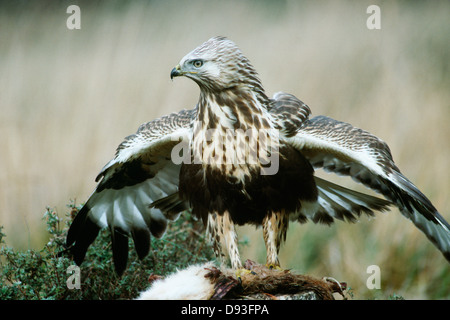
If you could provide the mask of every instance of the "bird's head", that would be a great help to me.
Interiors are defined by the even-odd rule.
[[[239,85],[261,86],[256,72],[248,60],[239,49],[234,42],[224,37],[214,37],[205,42],[182,58],[179,64],[172,70],[170,75],[171,79],[178,76],[185,76],[193,80],[203,89],[216,91],[220,91],[235,87]]]

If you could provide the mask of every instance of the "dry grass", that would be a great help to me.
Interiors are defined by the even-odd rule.
[[[450,84],[449,3],[444,1],[426,5],[414,2],[381,2],[382,30],[371,31],[366,28],[366,8],[374,1],[281,2],[238,2],[196,1],[185,4],[172,1],[146,3],[142,2],[80,2],[82,15],[81,30],[71,31],[66,28],[66,5],[0,5],[0,151],[0,225],[4,225],[8,244],[17,248],[40,247],[44,241],[42,215],[47,205],[54,206],[62,213],[69,198],[84,202],[95,186],[93,179],[101,168],[114,155],[114,149],[125,136],[135,131],[139,124],[172,111],[194,107],[199,91],[192,81],[181,79],[170,83],[169,72],[184,54],[211,36],[225,35],[236,41],[257,69],[269,95],[281,90],[295,94],[309,104],[315,115],[324,114],[368,130],[387,141],[400,168],[431,200],[448,221],[450,178],[448,167],[450,156]],[[394,211],[371,220],[365,219],[355,225],[337,224],[331,228],[311,224],[292,227],[280,258],[284,266],[319,276],[328,275],[349,283],[359,298],[386,297],[394,292],[409,298],[450,298],[450,278],[448,265],[438,252],[412,224]],[[251,246],[243,248],[243,256],[264,261],[264,251],[260,232],[248,231]],[[365,286],[367,267],[373,263],[381,267],[382,291],[370,291]]]

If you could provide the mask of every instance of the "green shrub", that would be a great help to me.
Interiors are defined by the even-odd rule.
[[[213,259],[212,251],[205,241],[202,222],[194,219],[187,213],[183,214],[178,220],[170,224],[165,236],[161,239],[152,238],[151,253],[143,260],[138,260],[131,239],[129,245],[129,258],[128,267],[121,277],[117,277],[113,267],[110,235],[108,230],[103,230],[88,250],[85,260],[80,268],[80,289],[69,289],[67,285],[72,283],[74,273],[67,270],[74,263],[64,245],[67,232],[73,217],[80,208],[70,203],[70,210],[65,219],[60,218],[55,210],[48,208],[44,214],[44,218],[49,236],[49,240],[42,250],[28,250],[24,252],[18,252],[6,246],[5,236],[0,225],[0,266],[1,270],[0,279],[0,300],[13,299],[131,299],[137,297],[138,293],[149,286],[149,276],[154,275],[165,275],[190,264],[203,262]]]

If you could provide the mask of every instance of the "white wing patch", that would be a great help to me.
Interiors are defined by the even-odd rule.
[[[157,222],[163,224],[166,219],[163,214],[159,209],[149,207],[154,201],[165,197],[178,191],[178,176],[180,167],[174,164],[170,161],[167,161],[166,165],[153,177],[135,185],[125,187],[121,189],[105,189],[100,192],[94,194],[89,200],[89,204],[93,203],[90,208],[91,210],[90,218],[102,228],[108,226],[120,227],[124,231],[129,233],[133,227],[147,228],[153,222]],[[158,238],[163,234],[157,234]]]

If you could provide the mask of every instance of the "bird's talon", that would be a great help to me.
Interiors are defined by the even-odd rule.
[[[242,285],[242,277],[240,276],[247,274],[249,274],[256,275],[256,271],[255,273],[254,271],[243,268],[241,269],[236,270],[235,274],[236,274],[238,280]]]
[[[278,265],[270,264],[266,264],[266,266],[271,270],[275,270],[280,271],[284,270]]]

